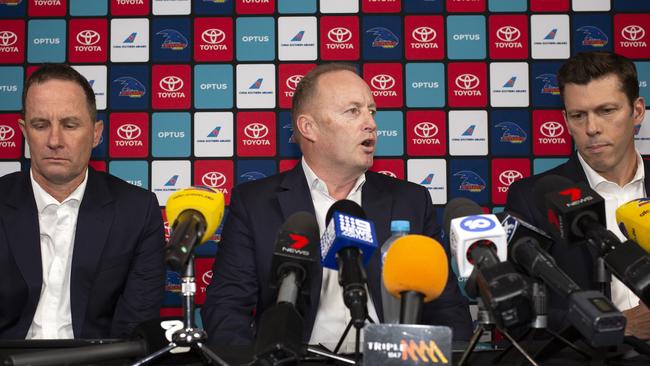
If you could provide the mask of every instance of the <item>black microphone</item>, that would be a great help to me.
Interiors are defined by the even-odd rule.
[[[499,259],[498,252],[506,253],[505,233],[494,215],[484,215],[480,206],[471,200],[464,198],[455,198],[448,202],[444,214],[444,221],[445,229],[451,240],[451,247],[458,264],[459,270],[463,276],[469,275],[465,288],[468,295],[474,298],[480,296],[498,327],[502,329],[529,323],[532,317],[529,288],[527,281],[522,275],[517,272],[511,263]]]
[[[291,215],[280,229],[277,238],[271,266],[271,288],[279,288],[276,304],[265,311],[261,317],[254,346],[255,360],[258,365],[273,365],[277,362],[290,359],[297,360],[301,357],[303,350],[302,344],[303,320],[296,306],[299,293],[309,296],[311,280],[316,262],[319,258],[319,229],[316,219],[313,214],[305,212],[298,212]]]
[[[547,209],[547,215],[559,232],[561,237],[566,238],[571,242],[584,240],[597,251],[608,269],[646,304],[650,304],[650,255],[634,242],[629,240],[621,242],[615,234],[606,228],[605,205],[604,199],[592,189],[581,183],[574,183],[564,177],[550,175],[541,179],[534,187],[535,200],[541,204],[545,202]]]
[[[367,295],[366,286],[367,278],[364,267],[369,260],[377,246],[376,237],[372,223],[366,220],[366,215],[362,208],[354,202],[349,200],[339,200],[330,207],[326,216],[326,229],[321,238],[321,252],[322,258],[321,262],[324,267],[339,270],[339,283],[342,287],[343,291],[344,302],[350,311],[353,325],[358,329],[362,328],[367,317]]]
[[[623,341],[626,319],[603,294],[597,291],[584,291],[567,275],[556,265],[554,259],[540,247],[537,241],[530,237],[524,237],[510,244],[508,248],[508,253],[510,260],[517,264],[531,276],[538,278],[559,295],[568,300],[569,304],[567,317],[571,323],[593,347],[617,345]]]

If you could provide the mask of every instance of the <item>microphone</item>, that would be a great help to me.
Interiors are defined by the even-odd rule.
[[[557,218],[556,223],[562,237],[578,240],[586,240],[589,245],[596,248],[603,259],[607,268],[645,303],[650,304],[650,255],[638,245],[631,241],[621,242],[615,234],[606,228],[604,199],[590,188],[582,184],[576,184],[565,178],[551,175],[543,178],[537,183],[533,191],[538,202],[545,201],[547,205],[549,218]],[[620,210],[625,217],[631,217],[633,222],[634,213],[642,214],[643,210],[634,209],[633,204]],[[633,230],[624,229],[628,233]]]
[[[273,365],[275,361],[291,359],[299,359],[302,352],[302,342],[303,320],[296,307],[297,299],[300,292],[308,296],[315,263],[318,261],[318,237],[319,229],[316,219],[313,214],[306,212],[298,212],[291,215],[279,230],[273,255],[271,269],[271,288],[279,288],[277,300],[275,305],[267,309],[261,317],[254,348],[256,362],[262,365],[266,364]]]
[[[529,322],[532,316],[528,283],[524,277],[516,271],[512,264],[506,261],[507,255],[506,234],[495,215],[485,215],[477,204],[467,198],[455,198],[448,202],[444,215],[445,230],[449,233],[451,247],[459,268],[460,276],[469,277],[465,289],[468,295],[475,298],[480,296],[493,318],[498,327],[502,329]]]
[[[616,209],[616,219],[619,227],[624,235],[629,239],[635,242],[647,252],[650,253],[650,216],[645,216],[650,214],[650,198],[641,198],[630,201]]]
[[[366,284],[367,278],[364,268],[378,246],[373,223],[365,219],[365,214],[362,208],[354,202],[349,200],[341,200],[334,203],[330,208],[326,216],[327,227],[321,238],[321,262],[324,267],[339,270],[339,283],[343,289],[344,304],[349,308],[353,325],[358,329],[363,327],[367,314],[367,297]]]
[[[435,240],[429,237],[421,235],[406,235],[396,240],[387,252],[383,269],[383,277],[385,286],[389,293],[396,297],[401,299],[400,324],[418,324],[420,321],[423,303],[432,301],[440,296],[446,285],[449,271],[447,257],[444,248]]]
[[[173,223],[171,227],[172,231],[166,249],[165,262],[172,270],[179,272],[183,270],[195,246],[208,240],[217,229],[222,220],[224,212],[224,198],[222,193],[209,187],[201,186],[194,186],[174,192],[167,201],[166,210],[168,222]]]
[[[536,240],[532,238],[524,237],[509,245],[508,252],[509,258],[527,272],[529,275],[540,279],[555,292],[568,300],[569,304],[567,317],[572,324],[593,347],[617,345],[623,341],[626,319],[603,294],[597,291],[584,291],[567,275],[556,265],[552,257],[540,247]]]

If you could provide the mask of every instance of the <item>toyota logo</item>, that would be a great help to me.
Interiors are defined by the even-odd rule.
[[[625,27],[624,27],[621,32],[622,37],[629,41],[637,41],[645,37],[645,31],[641,26],[637,25],[629,25]]]
[[[414,132],[418,137],[423,138],[429,138],[433,137],[437,135],[439,131],[438,127],[433,123],[432,122],[424,121],[426,122],[421,122],[417,124],[414,128]]]
[[[393,173],[393,172],[386,170],[381,170],[383,171],[378,171],[378,173],[383,174],[390,177],[395,178],[397,178],[396,174]]]
[[[259,123],[251,123],[244,128],[244,133],[248,138],[255,139],[260,139],[266,137],[269,131],[267,127],[263,124]]]
[[[182,79],[176,76],[171,75],[165,77],[160,80],[159,84],[160,88],[168,92],[174,92],[180,90],[183,86],[184,85]]]
[[[472,74],[471,74],[465,73],[467,74],[462,74],[457,77],[456,76],[455,82],[456,86],[462,89],[467,90],[474,89],[479,86],[480,81],[478,77]]]
[[[508,187],[515,181],[523,178],[523,175],[519,172],[515,170],[506,170],[499,175],[499,179],[500,183],[507,187]]]
[[[138,138],[141,134],[141,129],[139,126],[132,124],[125,124],[117,128],[117,134],[121,139],[126,140],[132,140]]]
[[[517,40],[520,38],[521,34],[518,28],[511,26],[503,26],[496,31],[496,35],[499,40],[506,42],[512,42]]]
[[[327,36],[329,40],[335,43],[344,43],[349,41],[352,37],[352,33],[349,29],[342,27],[337,27],[332,29],[328,32]]]
[[[424,43],[433,41],[436,37],[437,35],[436,31],[432,28],[424,26],[423,27],[419,27],[413,30],[412,32],[412,36],[416,41]]]
[[[223,186],[226,182],[226,178],[224,174],[220,173],[221,172],[211,171],[213,172],[208,172],[203,175],[201,180],[203,185],[211,187],[216,188]]]
[[[0,31],[0,46],[10,46],[14,45],[17,41],[17,36],[14,32],[8,31]]]
[[[100,37],[99,33],[93,30],[84,30],[80,32],[79,32],[76,37],[77,42],[83,45],[88,46],[93,45],[99,42],[100,38]]]
[[[372,87],[378,90],[388,90],[393,88],[395,84],[395,80],[392,76],[385,74],[379,74],[372,77],[371,82]]]
[[[211,282],[213,275],[213,274],[212,270],[207,270],[202,276],[202,281],[205,286],[208,286]]]
[[[217,29],[211,28],[213,29],[207,29],[201,33],[201,38],[205,43],[210,44],[218,44],[222,43],[225,39],[226,35],[224,31]]]
[[[8,141],[14,137],[15,132],[13,128],[7,125],[0,125],[0,141]]]
[[[301,79],[305,76],[297,74],[289,77],[287,79],[285,83],[287,87],[291,90],[296,90],[296,88]]]
[[[564,129],[563,125],[558,122],[554,121],[550,121],[543,123],[540,127],[540,131],[545,137],[552,138],[560,136],[564,131]]]

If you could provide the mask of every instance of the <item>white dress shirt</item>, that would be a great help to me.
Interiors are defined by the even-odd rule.
[[[341,287],[338,282],[339,271],[323,268],[323,273],[319,304],[309,344],[321,344],[333,351],[351,318],[349,312],[343,301],[343,295]],[[327,212],[332,204],[338,200],[331,197],[325,184],[309,167],[303,158],[301,162],[310,191],[315,210],[316,217],[321,235],[325,230],[325,221]],[[347,198],[361,205],[362,186],[365,182],[365,174],[362,174],[357,180]],[[341,348],[341,352],[352,353],[355,349],[355,328],[352,326]],[[373,322],[378,323],[378,317],[370,294],[368,291],[368,313]]]
[[[64,201],[60,203],[44,190],[40,186],[34,179],[30,170],[30,176],[38,213],[42,271],[42,286],[39,300],[32,323],[25,339],[59,339],[74,338],[71,315],[70,298],[70,282],[73,248],[79,208],[85,191],[88,171],[83,181]]]
[[[632,180],[623,187],[621,187],[616,183],[607,180],[590,167],[578,153],[578,157],[587,177],[589,185],[600,195],[605,199],[605,205],[607,229],[613,232],[622,241],[627,240],[619,228],[616,221],[616,209],[620,206],[634,199],[646,197],[646,193],[644,187],[644,163],[641,156],[637,151],[637,166],[636,173]],[[611,291],[612,301],[617,308],[622,311],[632,308],[639,305],[639,298],[618,279],[612,276],[611,287]]]

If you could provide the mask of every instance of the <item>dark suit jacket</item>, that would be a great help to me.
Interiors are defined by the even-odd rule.
[[[548,230],[548,222],[546,218],[538,208],[534,207],[533,188],[539,179],[548,175],[558,175],[569,179],[575,182],[582,182],[588,185],[588,180],[575,152],[574,152],[568,161],[549,171],[514,182],[509,188],[505,210],[516,214],[526,221],[544,230]],[[549,250],[559,267],[564,271],[583,289],[599,290],[598,285],[595,281],[594,272],[596,253],[592,252],[586,243],[568,243],[556,241]],[[556,310],[550,314],[549,322],[557,330],[568,323],[562,321],[566,312],[567,303],[549,290],[551,308]],[[650,164],[644,161],[645,179],[645,191],[650,193]]]
[[[162,217],[155,195],[112,176],[89,169],[87,186],[79,209],[71,269],[70,289],[72,322],[75,338],[87,338],[126,337],[138,323],[158,316],[164,293],[165,271],[163,256],[164,236]],[[42,271],[38,215],[29,174],[19,172],[0,177],[0,279],[0,338],[25,338],[38,304],[42,285]]]
[[[290,215],[298,211],[315,212],[308,185],[300,162],[293,170],[257,181],[241,185],[233,189],[229,213],[223,231],[213,270],[213,276],[202,310],[203,322],[212,344],[250,344],[254,340],[256,323],[262,313],[275,302],[276,290],[269,289],[269,281],[272,257],[279,228]],[[390,235],[390,222],[392,218],[410,220],[411,232],[435,237],[439,234],[429,193],[423,187],[367,171],[366,181],[362,189],[362,206],[369,220],[374,221],[378,243],[383,243]],[[468,339],[471,333],[471,320],[466,299],[460,294],[455,275],[451,272],[444,293],[436,300],[424,306],[422,322],[426,324],[446,325],[453,327],[455,339]],[[311,296],[302,304],[304,321],[304,341],[309,340],[316,316],[322,279],[322,270],[319,263],[315,263],[311,287]],[[380,284],[381,267],[380,250],[376,250],[367,267],[368,285],[378,316],[382,319]],[[448,256],[449,248],[445,246]]]

